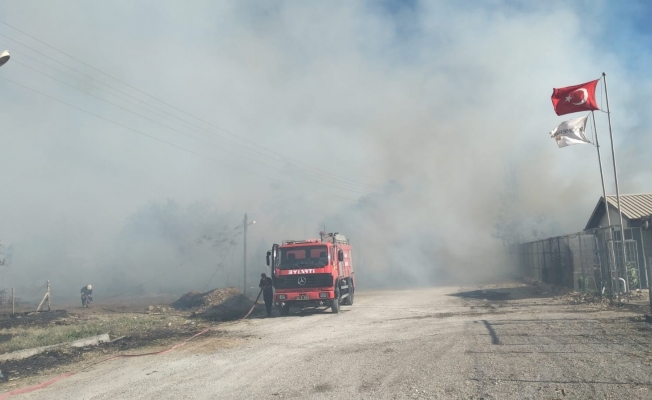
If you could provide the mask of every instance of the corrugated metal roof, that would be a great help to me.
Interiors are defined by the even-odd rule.
[[[652,194],[622,194],[620,198],[621,207],[623,215],[630,219],[639,219],[643,217],[652,215]],[[617,197],[614,195],[608,195],[607,200],[612,207],[617,208]]]

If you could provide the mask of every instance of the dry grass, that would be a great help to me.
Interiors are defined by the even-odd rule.
[[[185,318],[173,315],[141,315],[94,316],[86,319],[81,319],[72,317],[57,321],[44,326],[20,326],[7,329],[0,329],[0,334],[6,338],[11,334],[11,339],[0,342],[0,353],[64,343],[91,336],[108,333],[112,338],[125,335],[140,337],[145,337],[157,331],[159,337],[161,330],[167,330],[172,335],[176,331],[180,330],[189,323]]]
[[[253,302],[234,288],[224,288],[204,292],[190,292],[174,303],[178,308],[190,309],[183,314],[167,307],[156,307],[157,313],[147,314],[135,311],[145,308],[140,303],[125,301],[121,303],[98,307],[88,310],[79,310],[60,314],[38,313],[27,314],[21,319],[13,319],[4,324],[0,324],[0,354],[23,349],[66,343],[79,339],[107,333],[112,337],[127,336],[126,340],[135,345],[148,345],[153,341],[164,341],[170,338],[188,335],[209,324],[208,320],[229,320],[244,316]],[[187,318],[191,312],[197,317],[192,322]]]

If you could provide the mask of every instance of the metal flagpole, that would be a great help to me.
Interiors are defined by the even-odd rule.
[[[244,228],[244,240],[243,267],[244,273],[243,280],[243,293],[246,297],[247,289],[247,234],[248,220],[247,215],[245,212],[243,224]]]
[[[610,220],[609,205],[607,199],[604,180],[603,169],[601,159],[599,140],[598,136],[597,127],[595,120],[594,112],[591,111],[595,136],[597,152],[598,157],[601,180],[603,195],[609,231],[610,237],[613,243],[613,231],[612,225]],[[610,250],[611,260],[611,265],[616,266],[615,260],[615,256],[613,246],[611,246],[611,252]],[[611,271],[609,271],[610,275],[611,287],[611,296],[613,296],[613,279],[611,276]]]
[[[611,148],[613,163],[617,201],[617,205],[619,214],[621,238],[621,245],[622,249],[623,263],[625,270],[625,281],[627,286],[626,290],[629,291],[629,282],[628,278],[627,261],[625,246],[625,240],[622,213],[620,202],[619,190],[617,172],[616,160],[615,155],[611,121],[606,79],[606,74],[604,71],[602,74],[606,100],[608,121],[611,145]]]

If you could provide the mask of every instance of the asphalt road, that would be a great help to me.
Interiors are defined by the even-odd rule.
[[[358,292],[353,307],[345,307],[339,316],[326,312],[304,312],[281,318],[257,319],[220,326],[225,335],[192,342],[179,351],[161,356],[115,360],[99,365],[39,391],[15,398],[46,399],[285,399],[293,398],[340,399],[427,398],[458,399],[601,399],[605,398],[652,399],[652,328],[633,312],[608,309],[597,305],[572,305],[560,300],[532,295],[530,288],[495,285],[483,292],[478,287],[372,292]]]

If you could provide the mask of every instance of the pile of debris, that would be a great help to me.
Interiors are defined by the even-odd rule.
[[[647,290],[636,289],[635,291],[631,292],[630,297],[631,300],[649,300],[649,291]]]
[[[606,296],[600,297],[600,295],[596,293],[590,292],[577,292],[573,291],[559,297],[559,299],[566,301],[572,304],[601,304],[605,306],[609,305],[609,300]]]
[[[216,289],[206,292],[192,291],[185,294],[171,305],[176,309],[181,310],[192,310],[192,315],[198,317],[212,320],[225,321],[238,319],[244,317],[253,305],[253,301],[239,292],[240,291],[232,286],[227,288]]]

